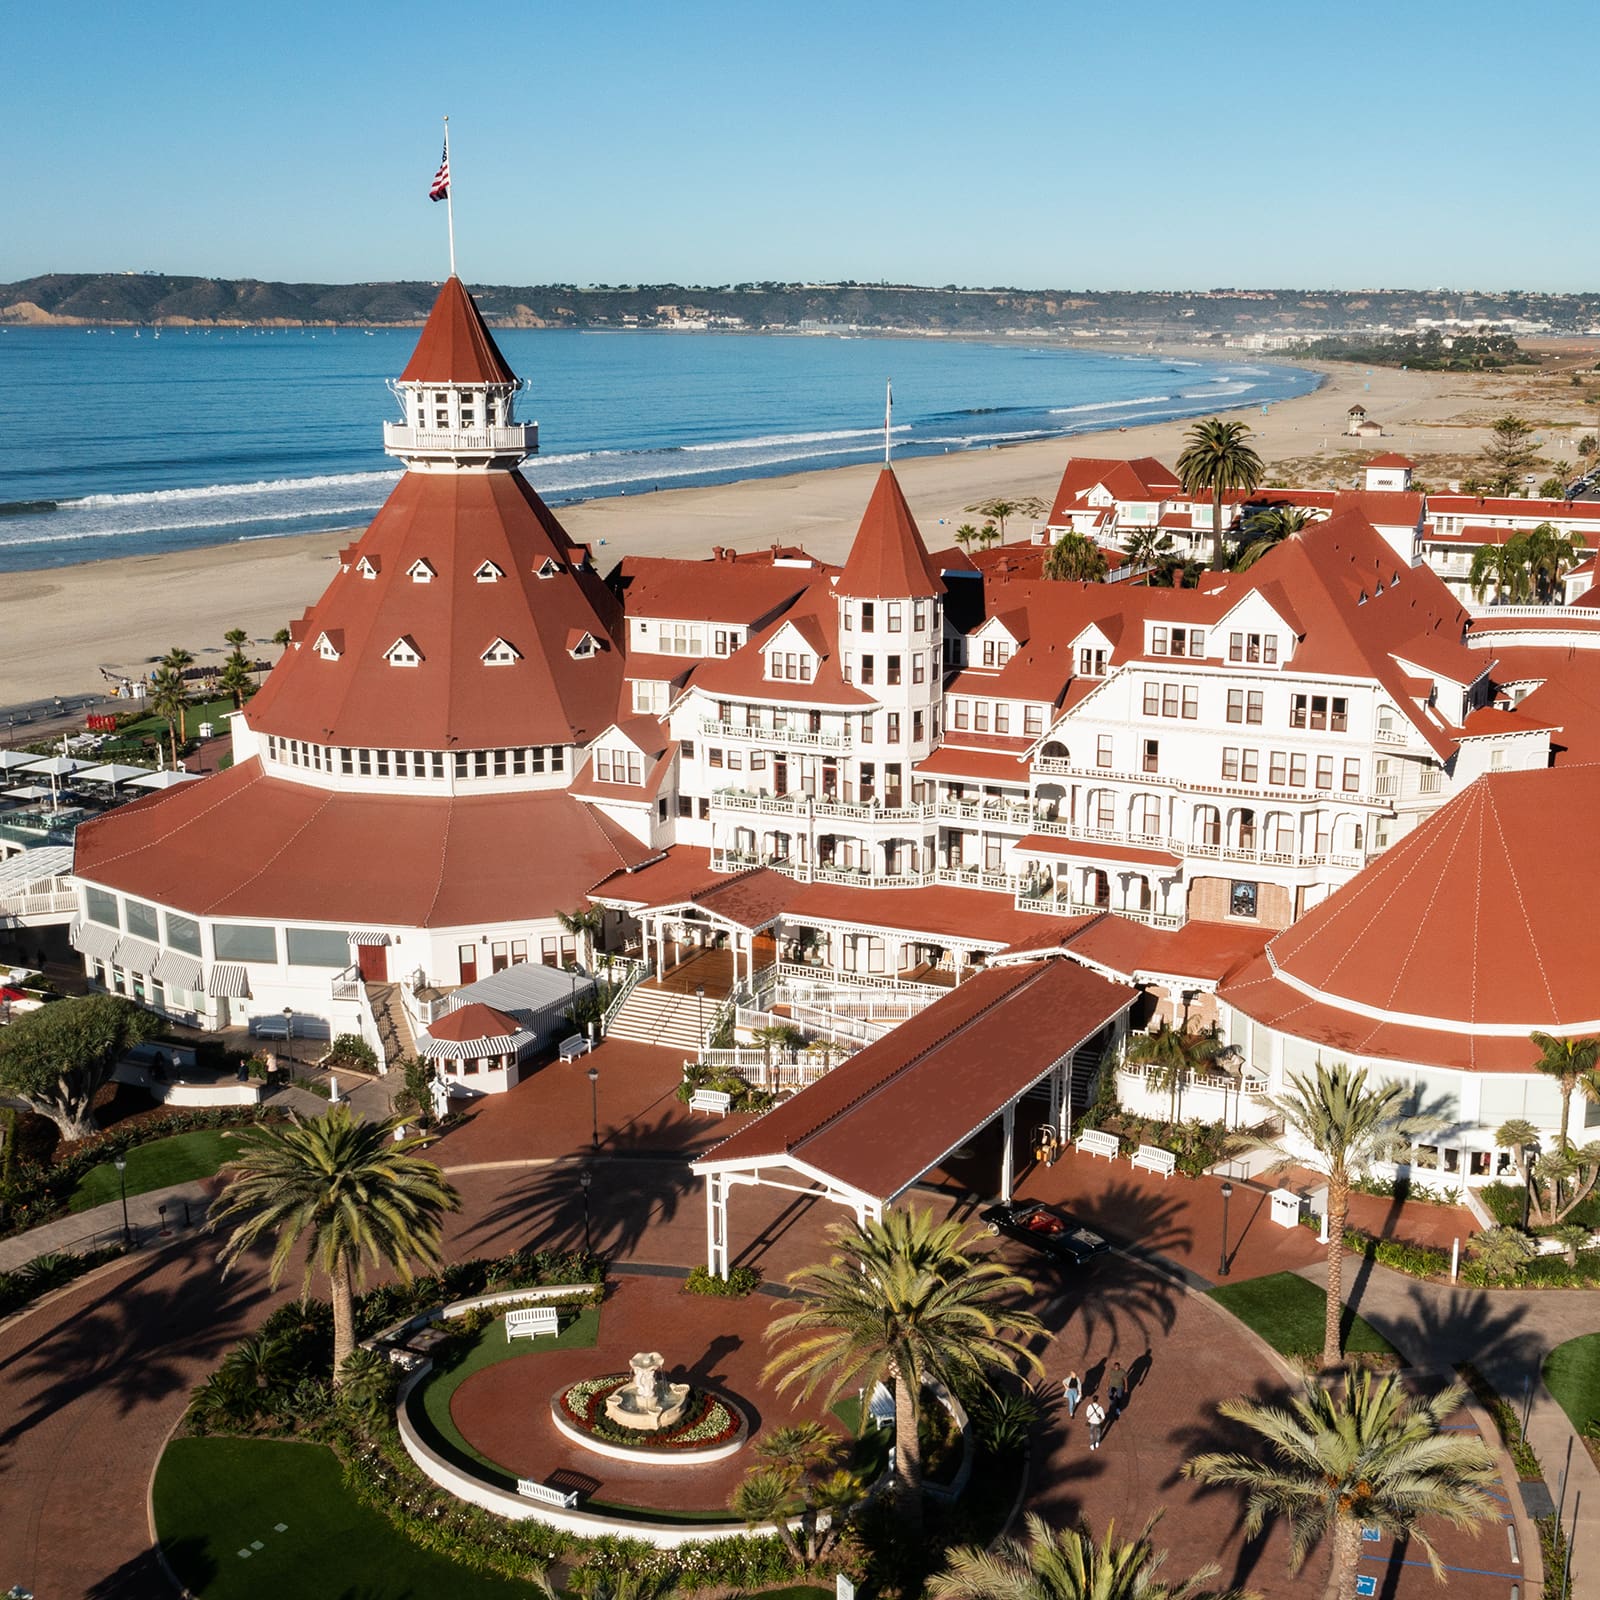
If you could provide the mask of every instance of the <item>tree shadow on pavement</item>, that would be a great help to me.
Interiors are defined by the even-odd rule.
[[[109,1277],[87,1304],[76,1306],[40,1337],[0,1365],[0,1381],[14,1397],[27,1392],[0,1433],[0,1454],[52,1413],[94,1391],[111,1396],[124,1417],[137,1406],[185,1393],[254,1319],[250,1315],[272,1297],[262,1270],[265,1253],[251,1257],[250,1266],[224,1278],[216,1265],[214,1248],[202,1247],[185,1251],[164,1251],[146,1258],[130,1275]]]
[[[506,1173],[495,1200],[459,1237],[476,1252],[498,1254],[529,1246],[548,1249],[580,1248],[585,1242],[585,1203],[579,1173],[586,1164],[578,1161]],[[683,1161],[672,1159],[602,1159],[588,1164],[594,1178],[588,1196],[590,1243],[596,1252],[629,1257],[639,1246],[650,1228],[674,1218],[695,1181]]]

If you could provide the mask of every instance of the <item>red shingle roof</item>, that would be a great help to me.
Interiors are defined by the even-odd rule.
[[[442,286],[411,358],[401,376],[401,383],[513,385],[518,381],[497,346],[474,301],[454,275]]]
[[[1375,456],[1367,461],[1365,465],[1367,469],[1411,469],[1416,465],[1413,461],[1397,453],[1391,452]]]
[[[879,476],[834,591],[841,595],[868,599],[887,598],[933,598],[945,594],[945,586],[933,566],[893,470],[884,466]]]
[[[521,1024],[513,1017],[481,1002],[473,1002],[445,1014],[426,1026],[430,1038],[463,1043],[512,1037],[521,1030]]]
[[[78,829],[74,870],[89,881],[203,916],[299,920],[382,928],[485,926],[547,917],[581,903],[598,880],[656,854],[604,817],[560,790],[461,798],[356,794],[265,777],[253,758],[203,781],[187,784],[105,814]]]
[[[643,618],[760,626],[830,569],[820,563],[804,568],[732,560],[695,561],[669,558],[628,557],[613,570],[608,581],[621,596],[630,619]]]

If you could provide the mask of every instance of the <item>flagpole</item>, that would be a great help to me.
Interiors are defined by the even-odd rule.
[[[886,380],[886,406],[884,430],[884,461],[886,467],[890,465],[891,451],[892,409],[892,380]]]
[[[450,172],[446,187],[447,221],[449,243],[450,277],[456,277],[456,260],[453,221],[453,172]],[[446,168],[449,173],[449,116],[444,115],[444,151]]]

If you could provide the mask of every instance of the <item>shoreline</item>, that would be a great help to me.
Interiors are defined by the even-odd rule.
[[[175,643],[192,650],[200,666],[223,660],[225,630],[242,626],[268,658],[271,636],[321,595],[339,548],[366,527],[357,526],[149,555],[109,557],[65,567],[17,569],[0,578],[0,707],[101,690],[101,669],[136,677]],[[574,541],[590,544],[602,575],[627,555],[707,558],[715,544],[747,551],[778,543],[799,545],[827,560],[843,560],[879,466],[873,462],[704,486],[670,488],[570,502],[555,509]],[[1481,398],[1460,375],[1294,361],[1322,378],[1317,387],[1250,418],[1254,443],[1268,465],[1315,454],[1420,447],[1424,431],[1448,429],[1450,448],[1475,447],[1488,432],[1453,420],[1463,402]],[[929,549],[947,547],[969,504],[998,495],[1052,499],[1067,460],[1075,455],[1175,457],[1192,417],[906,458],[895,467]],[[1383,442],[1340,438],[1347,409],[1357,398],[1386,429]],[[1240,414],[1260,408],[1248,402],[1218,411]]]

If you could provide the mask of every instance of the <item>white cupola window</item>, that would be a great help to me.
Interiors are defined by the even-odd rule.
[[[478,583],[494,583],[504,576],[503,570],[491,561],[486,561],[476,570],[475,578]]]
[[[408,575],[414,583],[430,583],[436,575],[435,569],[426,559],[420,558],[408,569]]]
[[[563,565],[548,556],[537,570],[537,576],[542,579],[554,578],[564,570]]]
[[[334,634],[326,631],[319,634],[314,647],[318,656],[327,661],[338,661],[342,655],[342,630],[335,630]]]
[[[384,654],[385,660],[391,665],[397,666],[414,667],[423,659],[420,651],[410,636],[406,635],[396,640]]]
[[[356,569],[362,578],[366,580],[376,579],[380,570],[378,561],[364,554],[356,564]]]
[[[481,656],[481,660],[488,665],[510,665],[521,659],[521,653],[503,639],[497,638]]]

